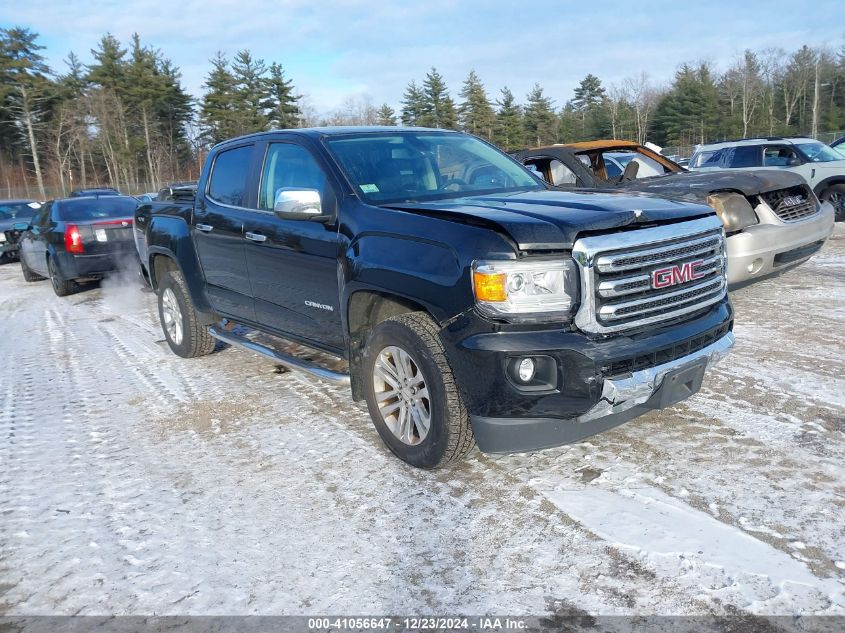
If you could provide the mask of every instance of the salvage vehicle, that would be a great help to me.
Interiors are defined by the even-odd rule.
[[[105,197],[78,197],[47,201],[36,214],[20,237],[20,258],[23,277],[28,282],[49,278],[56,295],[61,297],[75,292],[81,283],[102,279],[107,274],[119,269],[123,262],[136,256],[131,228],[137,201],[130,196],[109,196]]]
[[[171,351],[187,359],[212,353],[216,339],[269,356],[276,362],[351,386],[353,400],[365,400],[377,431],[392,452],[413,466],[434,468],[462,458],[476,443],[483,452],[529,451],[572,442],[616,426],[651,409],[667,407],[698,391],[707,368],[727,354],[734,342],[732,309],[726,291],[723,225],[710,207],[649,196],[558,191],[493,146],[469,135],[414,127],[285,129],[242,137],[215,146],[207,157],[194,203],[152,203],[138,207],[134,221],[140,258],[156,292],[163,331]],[[349,361],[347,374],[282,351],[259,335],[280,337]]]
[[[39,202],[27,199],[21,200],[0,200],[0,264],[18,258],[18,246],[21,230],[27,226],[34,212],[41,207]]]
[[[631,141],[593,141],[543,147],[516,152],[514,156],[554,185],[593,188],[610,188],[631,192],[649,193],[709,204],[724,222],[728,260],[727,272],[729,285],[734,288],[782,273],[806,261],[821,248],[833,231],[834,212],[830,203],[821,203],[799,175],[756,170],[750,171],[690,172],[657,152]]]
[[[690,161],[690,168],[694,170],[761,169],[792,172],[802,177],[809,185],[817,197],[832,204],[838,221],[845,220],[845,155],[812,138],[796,137],[765,137],[721,142],[698,146]]]

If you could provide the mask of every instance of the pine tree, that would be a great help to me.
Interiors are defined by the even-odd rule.
[[[269,122],[272,127],[280,129],[297,128],[300,124],[300,117],[301,113],[298,103],[301,97],[296,95],[292,80],[285,78],[282,66],[275,62],[270,65],[270,75],[268,81],[269,94],[272,105],[269,112]]]
[[[684,64],[676,73],[674,84],[670,90],[658,103],[654,115],[654,139],[657,143],[669,145],[689,145],[718,136],[718,128],[720,119],[718,91],[707,64],[702,64],[697,68]]]
[[[449,129],[457,129],[457,116],[454,102],[449,94],[444,80],[434,67],[427,74],[422,86],[423,102],[423,111],[418,121],[420,126]]]
[[[35,42],[39,35],[25,28],[16,27],[0,30],[0,101],[3,111],[16,125],[22,137],[22,145],[29,154],[41,197],[46,197],[36,130],[48,112],[47,104],[54,87],[47,77],[50,71],[39,51],[45,48]]]
[[[397,123],[397,119],[395,111],[387,103],[383,103],[376,113],[378,125],[389,126],[395,126]]]
[[[417,86],[416,82],[411,81],[406,88],[402,102],[401,120],[404,125],[413,126],[421,125],[420,120],[422,118],[424,110],[424,95],[422,90]]]
[[[509,88],[505,87],[501,91],[502,97],[497,103],[497,108],[494,135],[494,142],[506,151],[512,151],[525,148],[525,132],[522,107],[516,101],[515,97]]]
[[[463,131],[479,136],[487,140],[492,140],[496,120],[494,112],[484,87],[473,69],[469,74],[463,85],[460,95],[463,100],[458,110],[460,124]]]
[[[204,85],[206,92],[202,100],[200,108],[200,120],[204,130],[204,135],[208,142],[215,144],[237,135],[234,110],[236,83],[234,76],[230,71],[228,59],[222,52],[218,52],[216,56],[210,60],[212,68],[207,77]]]
[[[565,113],[561,115],[560,123],[561,131],[568,131],[567,138],[574,140],[585,140],[606,136],[608,125],[606,109],[604,105],[607,99],[606,93],[599,78],[592,74],[588,74],[579,84],[574,91],[574,97],[568,104]],[[573,119],[578,120],[578,126],[574,130],[572,125]]]
[[[236,83],[234,108],[238,135],[264,131],[269,128],[269,113],[274,104],[270,96],[267,74],[267,67],[262,59],[254,59],[249,51],[245,49],[237,53],[232,63],[232,74]]]
[[[536,83],[527,97],[527,104],[524,111],[525,128],[528,143],[537,146],[546,145],[557,141],[558,119],[555,114],[552,100],[544,95],[542,87]]]
[[[579,112],[590,109],[601,104],[606,97],[605,91],[601,84],[601,80],[593,74],[588,74],[579,84],[574,91],[574,97],[571,102],[574,110]]]
[[[112,34],[107,34],[100,39],[99,48],[91,51],[96,62],[88,67],[88,81],[111,91],[118,97],[123,98],[127,84],[125,55],[127,51],[121,48],[120,43]]]

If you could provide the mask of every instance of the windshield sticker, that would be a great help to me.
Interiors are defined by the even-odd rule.
[[[41,206],[41,204],[37,202],[29,202],[27,206],[34,209],[39,209]]]
[[[360,186],[361,190],[365,193],[375,193],[379,192],[379,191],[378,187],[374,184],[364,184]]]

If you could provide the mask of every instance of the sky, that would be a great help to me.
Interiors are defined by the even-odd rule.
[[[761,50],[776,46],[790,51],[806,44],[840,49],[845,41],[845,4],[844,0],[782,1],[778,0],[602,2],[594,0],[538,3],[472,0],[426,0],[422,2],[382,2],[347,0],[321,3],[314,0],[185,0],[181,2],[90,0],[4,0],[0,5],[0,26],[26,26],[38,33],[48,61],[58,72],[66,69],[63,60],[73,50],[85,64],[92,60],[90,51],[106,31],[128,44],[132,32],[139,32],[143,43],[159,49],[181,69],[184,85],[193,96],[201,96],[210,58],[219,50],[230,55],[248,47],[256,57],[281,63],[300,94],[320,113],[336,109],[348,98],[369,98],[376,105],[386,102],[397,109],[409,80],[421,81],[433,66],[442,74],[455,98],[469,71],[474,68],[495,100],[502,86],[510,87],[520,102],[537,81],[558,107],[566,104],[579,80],[590,72],[600,77],[606,86],[645,71],[656,85],[670,82],[679,63],[708,59],[723,70],[746,48]]]

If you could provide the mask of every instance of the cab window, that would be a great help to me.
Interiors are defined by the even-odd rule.
[[[294,189],[299,190],[306,189],[317,190],[323,199],[325,197],[326,181],[325,173],[309,151],[301,146],[289,143],[271,143],[267,151],[263,168],[259,196],[259,208],[263,210],[273,210],[277,194],[284,189]]]
[[[242,207],[247,206],[246,186],[253,146],[247,145],[220,152],[215,159],[208,188],[208,197],[218,203],[231,206]]]

